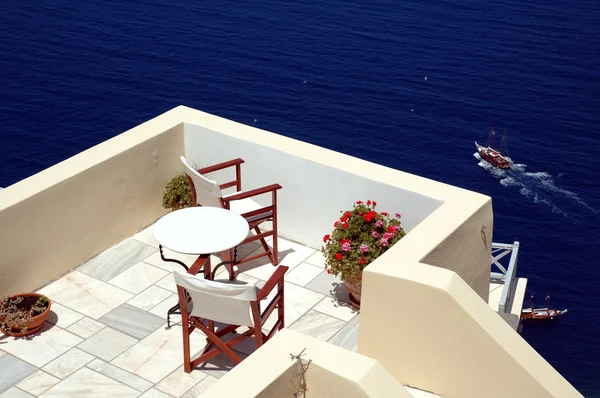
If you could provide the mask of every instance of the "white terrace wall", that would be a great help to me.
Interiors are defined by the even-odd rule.
[[[240,157],[246,161],[242,168],[243,189],[251,189],[277,182],[283,187],[278,194],[280,235],[316,249],[321,248],[323,235],[331,232],[333,223],[344,209],[349,209],[355,200],[377,200],[379,210],[402,214],[402,224],[409,234],[403,239],[411,242],[422,256],[431,255],[430,263],[456,272],[487,302],[489,291],[492,219],[491,201],[488,197],[372,163],[316,146],[183,107],[182,112],[186,113],[185,136],[186,157],[200,166],[204,166]],[[228,173],[215,173],[210,176],[218,181],[227,181],[233,177],[233,169]],[[426,222],[431,226],[412,238],[408,239],[422,222]],[[481,226],[486,224],[488,241],[482,239]],[[454,204],[448,207],[444,203],[444,196]],[[266,194],[262,199],[266,205],[270,198]],[[474,235],[472,225],[478,225]],[[476,247],[470,244],[477,240]],[[398,266],[402,263],[398,257]]]
[[[167,211],[161,207],[162,194],[165,184],[180,168],[178,157],[184,151],[183,126],[172,113],[160,116],[9,187],[0,192],[0,296],[37,289],[157,219]]]
[[[339,397],[358,398],[410,398],[411,394],[385,369],[374,359],[355,353],[288,329],[282,329],[270,341],[231,370],[201,396],[208,398],[215,397],[258,398],[293,398],[294,389],[292,383],[298,384],[297,370],[299,365],[290,360],[290,354],[298,354],[304,350],[303,359],[312,361],[306,374],[308,389],[306,398],[335,398]]]
[[[571,398],[582,397],[572,386],[493,310],[477,296],[471,288],[453,272],[421,263],[405,263],[403,267],[397,267],[389,253],[394,247],[364,272],[359,329],[358,352],[376,359],[402,383],[434,392],[445,398],[567,397]]]
[[[278,193],[279,235],[319,250],[322,243],[322,236],[332,231],[334,221],[338,219],[341,211],[350,209],[356,200],[377,200],[377,210],[402,214],[402,225],[408,232],[441,205],[441,201],[348,171],[345,166],[358,163],[373,164],[312,145],[230,122],[235,129],[229,128],[224,131],[216,131],[205,126],[185,123],[185,137],[186,157],[191,161],[204,166],[240,157],[246,161],[242,166],[243,189],[247,190],[278,182],[283,188]],[[338,159],[335,166],[320,162],[311,155],[325,152]],[[227,173],[213,173],[211,177],[218,181],[227,181],[234,176],[233,170]],[[263,204],[270,203],[270,194],[256,199]],[[300,155],[287,151],[292,148],[302,151]]]

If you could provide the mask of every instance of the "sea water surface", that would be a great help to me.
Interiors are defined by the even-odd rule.
[[[600,396],[600,329],[598,277],[600,202],[599,190],[600,154],[598,131],[600,108],[600,3],[593,1],[439,1],[277,1],[229,2],[203,1],[45,2],[34,0],[26,2],[4,2],[0,22],[0,186],[6,187],[178,105],[182,104],[412,173],[489,195],[494,199],[494,242],[521,241],[518,275],[529,279],[528,292],[534,294],[539,305],[550,291],[553,306],[570,309],[567,315],[553,323],[525,326],[522,336],[586,396]],[[485,141],[492,123],[498,132],[507,129],[509,153],[517,165],[508,171],[492,170],[474,156],[474,140]]]

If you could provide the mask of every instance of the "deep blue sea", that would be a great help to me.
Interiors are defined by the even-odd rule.
[[[541,305],[546,292],[551,292],[553,306],[569,309],[569,313],[552,324],[524,326],[523,337],[586,396],[600,396],[600,332],[598,258],[600,254],[600,141],[600,3],[594,0],[406,1],[261,1],[248,2],[184,1],[107,1],[50,2],[35,0],[23,2],[3,2],[0,17],[0,186],[8,186],[176,106],[182,104],[419,175],[492,196],[494,211],[494,242],[521,241],[518,275],[529,279],[528,289]],[[509,171],[491,171],[475,158],[474,140],[485,142],[492,123],[498,132],[507,129],[509,154],[517,165]]]

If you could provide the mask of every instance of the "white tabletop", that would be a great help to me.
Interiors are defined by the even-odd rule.
[[[154,237],[162,246],[179,253],[188,254],[209,254],[216,253],[233,248],[242,242],[247,236],[249,232],[249,225],[243,217],[234,212],[220,208],[203,206],[180,209],[167,214],[157,221],[153,228]]]

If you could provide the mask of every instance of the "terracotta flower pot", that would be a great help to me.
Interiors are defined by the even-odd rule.
[[[27,326],[27,332],[21,332],[21,328],[14,326],[10,331],[1,329],[0,330],[3,334],[14,337],[21,337],[33,334],[40,330],[48,317],[50,313],[51,304],[51,300],[45,296],[41,294],[35,293],[22,293],[8,297],[12,299],[19,297],[36,297],[36,300],[42,297],[46,297],[48,304],[44,312],[33,317],[33,320]]]
[[[345,285],[349,291],[349,297],[351,305],[356,308],[360,309],[361,294],[362,282],[362,272],[357,275],[357,276],[344,280]]]

